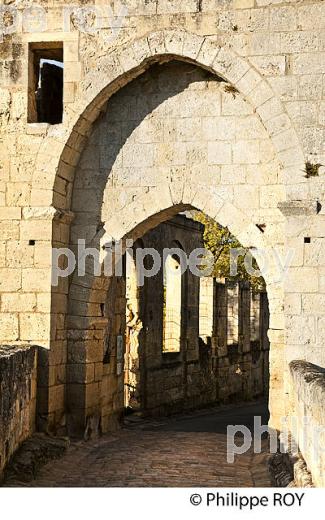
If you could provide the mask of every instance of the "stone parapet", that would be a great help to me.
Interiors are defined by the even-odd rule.
[[[316,486],[324,487],[325,483],[325,457],[323,444],[324,440],[325,414],[325,369],[313,364],[303,361],[292,361],[290,364],[290,371],[293,382],[293,388],[295,429],[292,433],[305,460],[309,471],[311,472],[313,480]]]
[[[35,428],[36,398],[37,374],[37,348],[34,346],[27,345],[14,347],[10,346],[0,346],[0,479],[4,468],[11,456],[24,440],[34,432]]]

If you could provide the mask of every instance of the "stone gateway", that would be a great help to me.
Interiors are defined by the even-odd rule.
[[[219,395],[226,394],[230,373],[245,372],[247,396],[268,391],[270,426],[281,432],[287,418],[298,417],[297,442],[316,486],[325,486],[324,459],[302,438],[303,417],[307,409],[312,429],[324,428],[325,296],[325,3],[320,0],[124,0],[109,2],[75,0],[72,7],[60,2],[5,2],[0,9],[0,344],[1,396],[0,471],[23,440],[37,430],[58,434],[94,435],[116,429],[127,398],[136,406],[143,395],[151,412],[165,413],[167,406],[161,394],[197,405],[205,391],[213,362],[217,363],[224,379],[218,380]],[[148,325],[156,316],[149,304],[135,312],[133,328],[126,326],[127,294],[134,307],[150,297],[135,293],[124,277],[107,277],[102,271],[106,245],[129,239],[137,246],[142,241],[159,247],[176,239],[185,249],[200,239],[197,223],[188,223],[182,231],[182,212],[201,211],[229,230],[244,247],[263,252],[269,263],[264,274],[267,296],[261,296],[261,314],[266,331],[260,344],[258,360],[238,328],[229,332],[241,340],[220,343],[215,327],[211,335],[211,349],[218,357],[200,360],[197,282],[187,281],[193,296],[186,307],[188,330],[175,316],[169,320],[169,348],[176,350],[180,339],[180,353],[164,352],[159,327],[152,332]],[[92,271],[90,257],[84,258],[85,275],[78,275],[79,259],[72,274],[52,286],[52,248],[76,251],[80,240],[99,253],[99,274]],[[228,294],[228,311],[234,315],[239,298],[251,299],[242,289],[220,287],[216,281],[213,290]],[[142,388],[125,397],[124,384],[138,385]],[[164,302],[163,285],[153,282],[149,292],[157,290]],[[141,351],[142,336],[150,337],[150,348]],[[134,358],[134,345],[139,342],[140,366]],[[150,370],[143,379],[140,368],[145,362]],[[279,272],[279,257],[288,268]],[[177,299],[168,309],[177,314]],[[240,311],[247,325],[251,314]],[[63,254],[60,267],[66,268]]]

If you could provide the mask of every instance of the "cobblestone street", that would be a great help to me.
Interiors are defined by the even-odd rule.
[[[124,428],[116,433],[104,436],[95,441],[72,443],[63,458],[49,463],[41,470],[37,479],[28,485],[35,487],[125,487],[129,486],[144,487],[197,487],[201,486],[236,487],[266,487],[271,486],[267,465],[268,453],[254,454],[252,450],[245,454],[237,457],[234,464],[227,464],[226,457],[227,442],[225,433],[227,424],[243,424],[251,428],[254,415],[261,415],[263,425],[267,420],[264,404],[250,404],[241,406],[217,408],[161,420],[140,420],[132,416],[127,420]]]

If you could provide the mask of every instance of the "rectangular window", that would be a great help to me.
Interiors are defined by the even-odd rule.
[[[181,266],[178,258],[174,256],[170,255],[166,258],[164,273],[164,294],[163,317],[163,353],[171,353],[180,352],[181,346],[181,329],[182,307],[182,279]]]
[[[252,291],[251,294],[251,298],[250,327],[250,336],[251,342],[260,342],[260,294]]]
[[[214,291],[214,279],[211,277],[200,277],[200,289],[199,312],[199,336],[205,340],[213,335],[213,319]]]
[[[28,123],[41,123],[58,124],[62,123],[63,111],[63,42],[46,42],[42,43],[29,43],[28,98]]]

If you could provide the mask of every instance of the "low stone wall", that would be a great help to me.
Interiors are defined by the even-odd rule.
[[[294,404],[293,415],[294,419],[291,426],[292,434],[312,476],[314,484],[318,487],[325,487],[325,450],[324,452],[325,436],[325,369],[304,361],[291,361],[290,368],[293,384],[293,400]]]
[[[0,346],[0,481],[2,477],[4,468],[11,456],[24,440],[34,432],[35,428],[36,400],[37,374],[37,349],[33,346],[21,346],[17,347],[7,346]]]

